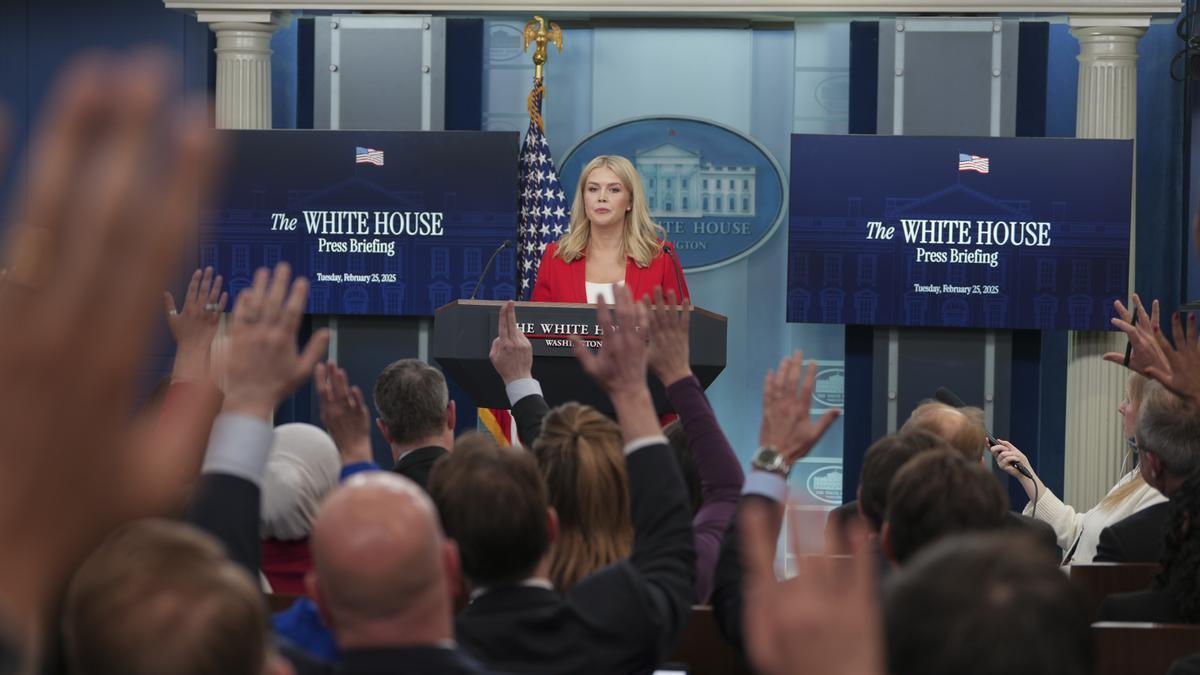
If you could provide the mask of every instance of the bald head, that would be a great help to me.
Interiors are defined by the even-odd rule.
[[[940,402],[926,402],[915,408],[909,418],[901,428],[902,432],[918,430],[930,433],[944,440],[969,461],[980,462],[986,449],[987,439],[982,410],[974,407],[955,408]]]
[[[434,507],[427,495],[412,481],[391,472],[373,472],[354,476],[326,498],[316,519],[310,545],[313,559],[312,583],[326,618],[332,621],[340,645],[346,633],[360,633],[370,626],[392,625],[423,614],[426,622],[442,608],[449,617],[450,598],[447,581],[447,557],[454,547],[443,538]]]

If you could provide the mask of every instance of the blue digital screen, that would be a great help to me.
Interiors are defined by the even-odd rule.
[[[211,265],[226,278],[232,296],[250,284],[254,269],[286,261],[311,284],[308,313],[431,316],[436,308],[455,299],[470,297],[491,254],[503,241],[516,239],[518,133],[512,132],[407,132],[300,130],[222,131],[230,151],[216,207],[206,214],[199,244],[200,265]],[[477,299],[514,299],[516,294],[515,258],[512,247],[502,251],[480,285]]]
[[[789,322],[880,325],[1030,329],[1111,330],[1112,301],[1127,298],[1133,157],[1132,141],[1085,139],[792,135],[787,314]]]

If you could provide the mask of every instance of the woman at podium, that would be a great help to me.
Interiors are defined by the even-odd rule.
[[[665,293],[672,289],[679,303],[689,295],[680,264],[663,228],[651,219],[640,175],[629,160],[623,157],[601,155],[592,160],[583,168],[573,201],[568,233],[556,242],[548,245],[543,255],[530,300],[543,302],[596,303],[601,297],[611,304],[613,300],[612,289],[614,284],[626,285],[635,299],[641,299],[659,285]]]

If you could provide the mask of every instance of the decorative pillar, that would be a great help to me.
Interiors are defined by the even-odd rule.
[[[198,20],[209,24],[217,39],[216,54],[216,127],[226,129],[270,129],[272,124],[271,77],[271,56],[270,41],[279,24],[279,16],[269,11],[259,12],[197,12]]]
[[[1102,498],[1120,475],[1121,458],[1126,451],[1116,407],[1123,397],[1128,371],[1100,358],[1105,352],[1124,352],[1125,340],[1121,332],[1071,332],[1068,339],[1067,402],[1064,500],[1078,509],[1090,508]],[[1136,139],[1137,81],[1137,44],[1149,25],[1150,17],[1113,17],[1083,16],[1070,18],[1070,31],[1080,43],[1076,137],[1088,138]],[[1129,288],[1135,292],[1135,207],[1130,215]]]

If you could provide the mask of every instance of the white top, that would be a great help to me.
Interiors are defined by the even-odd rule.
[[[1043,491],[1038,497],[1036,518],[1052,525],[1058,539],[1058,544],[1066,554],[1079,540],[1070,562],[1089,563],[1094,559],[1101,530],[1149,506],[1167,501],[1166,497],[1144,482],[1140,487],[1115,505],[1104,507],[1098,505],[1085,513],[1079,513],[1072,507],[1065,504],[1051,492]],[[1136,468],[1123,476],[1110,490],[1109,494],[1131,481],[1139,474]],[[1033,505],[1031,501],[1023,511],[1024,515],[1032,515]]]
[[[610,305],[614,303],[613,289],[614,283],[601,283],[585,282],[587,301],[590,304],[596,304],[601,297]],[[624,281],[619,281],[616,285],[625,286]]]

